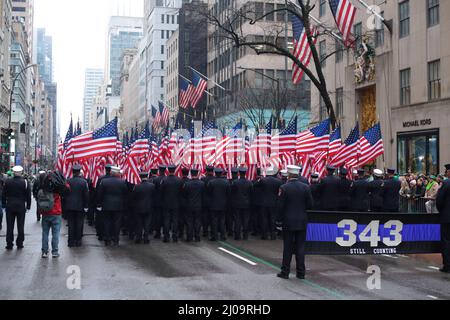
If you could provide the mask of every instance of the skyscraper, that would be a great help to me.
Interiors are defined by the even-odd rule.
[[[37,57],[36,61],[39,67],[40,76],[43,81],[47,85],[53,82],[53,68],[52,37],[46,35],[46,30],[43,28],[39,28],[37,31],[37,37],[36,41],[37,45],[36,52],[37,50]]]
[[[93,100],[96,95],[98,91],[99,86],[101,86],[103,82],[104,77],[104,73],[103,69],[88,68],[85,72],[85,85],[84,92],[83,115],[83,128],[85,132],[89,130],[89,116],[92,109],[93,104]]]

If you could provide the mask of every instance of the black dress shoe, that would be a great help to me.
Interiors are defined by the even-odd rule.
[[[24,249],[24,246],[22,245],[17,245],[17,249],[20,250]]]
[[[285,280],[289,279],[289,275],[288,275],[284,273],[281,273],[277,274],[277,277],[284,279],[287,279]]]
[[[142,240],[138,239],[136,239],[135,242],[135,244],[141,244],[142,242]]]
[[[143,244],[144,243],[146,245],[150,244],[150,240],[144,240]]]
[[[217,242],[217,239],[215,238],[210,238],[209,240],[212,242]]]
[[[201,242],[201,239],[200,238],[196,238],[195,241],[196,242]]]
[[[301,280],[304,280],[305,279],[305,275],[299,274],[297,274],[296,277]]]
[[[446,268],[442,268],[438,270],[441,272],[446,273],[450,273],[450,269]]]
[[[5,249],[9,251],[13,250],[13,246],[6,246]]]
[[[111,242],[110,244],[110,241],[105,241],[105,246],[110,246]]]
[[[170,242],[169,239],[165,239],[164,238],[163,243],[169,243]]]

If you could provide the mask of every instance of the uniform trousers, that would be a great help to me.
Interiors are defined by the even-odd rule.
[[[95,215],[95,226],[97,234],[97,238],[98,237],[100,241],[104,240],[104,233],[105,226],[104,217],[103,213],[99,211],[96,209],[94,209]]]
[[[192,241],[195,237],[196,241],[200,239],[200,232],[202,221],[202,209],[200,208],[186,208],[185,215],[185,219],[187,227],[187,241]]]
[[[18,235],[16,239],[16,246],[22,246],[25,238],[24,232],[25,216],[26,212],[25,210],[21,211],[13,210],[6,210],[6,214],[7,232],[6,238],[7,246],[13,246],[14,240],[14,226],[17,219],[17,227]]]
[[[165,208],[164,210],[164,214],[163,218],[164,226],[163,230],[164,234],[164,240],[167,241],[170,239],[170,231],[172,231],[172,240],[177,241],[178,239],[178,220],[179,210],[177,209],[171,209]]]
[[[245,209],[239,208],[241,209],[234,209],[234,235],[236,239],[240,239],[241,237],[242,231],[245,240],[248,240],[249,228],[250,214],[250,210],[246,208]]]
[[[204,237],[208,237],[209,230],[210,224],[210,212],[209,208],[205,207],[202,210],[202,219],[203,235]]]
[[[84,213],[83,211],[69,211],[71,210],[67,211],[68,225],[68,245],[70,246],[81,245],[82,236],[83,236]]]
[[[210,210],[211,216],[210,214],[211,224],[211,240],[216,241],[218,240],[218,233],[220,233],[221,239],[221,240],[225,240],[226,238],[225,223],[225,214],[226,210]]]
[[[306,230],[302,231],[283,231],[283,244],[284,242],[283,254],[282,273],[288,275],[289,275],[292,258],[294,254],[296,257],[296,266],[297,274],[304,276],[306,272],[305,259],[305,250],[306,234]]]
[[[152,217],[152,228],[155,232],[156,230],[156,237],[160,237],[161,235],[161,230],[163,226],[163,209],[160,207],[155,207],[154,213]]]
[[[122,212],[120,211],[103,211],[102,214],[102,219],[104,223],[104,240],[109,242],[112,241],[115,243],[118,243],[120,238],[120,232],[122,217]]]
[[[152,216],[150,212],[139,212],[141,213],[136,213],[134,214],[135,222],[135,226],[136,240],[140,240],[149,241],[150,227]]]
[[[276,238],[276,226],[275,224],[277,212],[277,208],[271,207],[262,207],[261,210],[262,233],[262,238],[267,239],[269,235],[272,239]]]
[[[450,270],[450,223],[444,223],[446,224],[441,224],[441,233],[442,251],[443,263],[444,269],[449,270]]]

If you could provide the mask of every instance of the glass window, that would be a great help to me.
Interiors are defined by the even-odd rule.
[[[255,69],[254,76],[255,74],[255,87],[258,88],[262,88],[263,86],[263,78],[264,78],[263,74],[263,70],[261,69]]]
[[[400,23],[399,28],[399,36],[400,38],[408,36],[410,32],[410,19],[409,4],[409,0],[408,0],[399,4],[399,19]]]
[[[428,27],[431,27],[435,25],[439,24],[440,17],[439,14],[439,0],[427,0],[428,9],[427,12],[427,21]]]
[[[164,45],[161,45],[161,54],[164,54]]]
[[[354,35],[356,40],[355,41],[355,49],[358,51],[362,43],[362,24],[361,22],[354,24]]]
[[[256,18],[259,18],[264,15],[264,3],[260,2],[256,2],[255,5],[255,12]]]
[[[285,17],[286,11],[279,11],[276,13],[277,21],[279,22],[283,22],[285,21]],[[276,7],[278,10],[283,8],[286,6],[283,4],[277,4]]]
[[[336,39],[335,42],[336,59],[336,63],[341,62],[343,59],[343,55],[344,47],[341,41]]]
[[[381,22],[380,24],[380,28],[375,31],[376,32],[375,37],[375,45],[376,47],[380,47],[384,46],[384,36],[385,38],[384,30],[384,26]],[[384,16],[384,12],[381,12],[380,14],[383,18]]]
[[[409,69],[401,70],[400,73],[400,105],[406,105],[410,104],[410,75],[411,69],[407,68]]]
[[[421,173],[429,175],[437,175],[439,172],[439,133],[436,131],[431,131],[427,132],[422,132],[410,134],[407,133],[399,134],[398,139],[397,151],[398,155],[398,167],[399,173],[413,172],[414,173]]]
[[[343,88],[338,88],[336,91],[336,117],[339,118],[343,116]]]
[[[161,30],[161,39],[164,39],[164,30]]]
[[[433,100],[438,99],[441,97],[441,91],[440,70],[440,60],[435,61],[431,62],[428,65],[428,94],[429,100]]]
[[[326,2],[328,1],[324,0],[320,0],[319,9],[319,17],[321,17],[325,15],[326,11]]]
[[[267,14],[266,19],[266,21],[274,21],[274,12],[272,12],[274,9],[274,4],[272,3],[266,3],[265,6],[265,13]],[[273,13],[270,13],[271,12]]]
[[[320,54],[321,66],[324,67],[326,66],[326,61],[325,59],[327,55],[326,44],[326,40],[321,40],[319,44],[319,50]]]

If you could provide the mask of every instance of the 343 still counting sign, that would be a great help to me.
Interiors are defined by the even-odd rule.
[[[394,254],[408,254],[441,253],[439,216],[434,214],[403,214],[381,213],[355,213],[333,212],[310,212],[309,217],[309,222],[307,234],[306,253],[312,255],[371,255]]]

